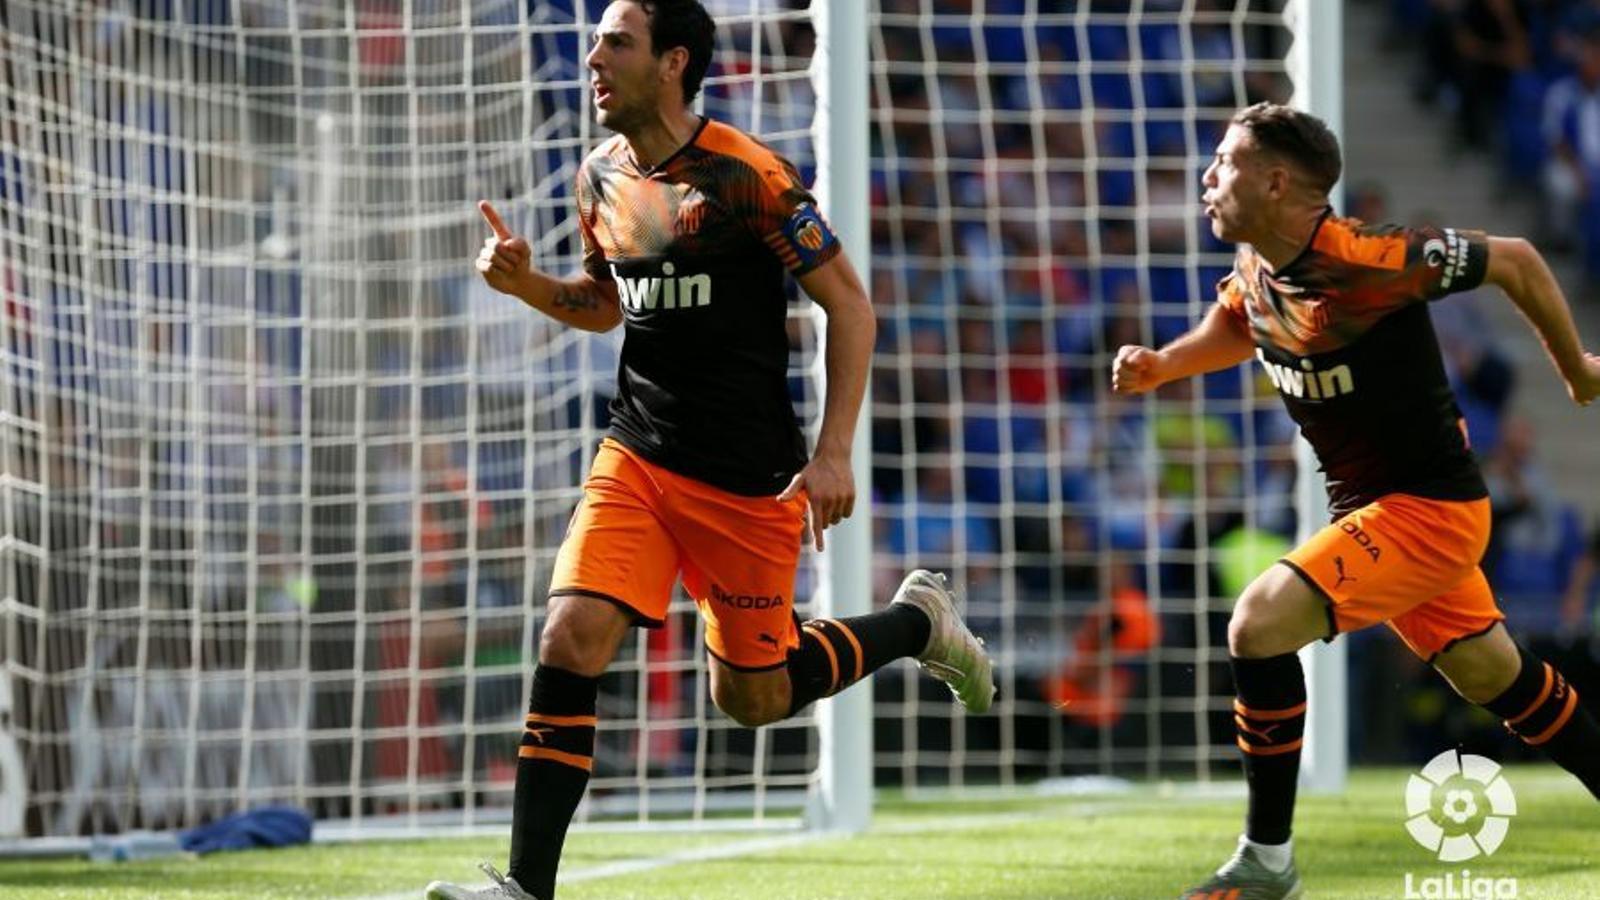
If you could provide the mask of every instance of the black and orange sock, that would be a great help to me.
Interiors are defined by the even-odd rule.
[[[926,614],[916,607],[901,603],[871,614],[841,619],[814,619],[801,624],[801,645],[789,654],[788,660],[792,697],[790,712],[791,716],[819,698],[833,695],[894,660],[920,653],[927,645],[931,631],[931,623]]]
[[[1255,843],[1274,845],[1282,844],[1290,839],[1307,705],[1304,674],[1297,654],[1290,653],[1263,659],[1230,658],[1237,691],[1234,719],[1249,791],[1246,836]]]
[[[550,900],[554,896],[556,873],[569,823],[583,795],[592,767],[595,739],[598,679],[541,664],[535,670],[528,713],[520,747],[514,798],[512,836],[508,875],[539,900]]]
[[[1600,726],[1581,702],[1577,692],[1555,668],[1519,646],[1522,664],[1518,675],[1506,692],[1482,705],[1505,721],[1506,727],[1529,745],[1544,751],[1551,759],[1576,776],[1596,798],[1600,800]]]

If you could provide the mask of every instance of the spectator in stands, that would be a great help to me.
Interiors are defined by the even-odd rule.
[[[1493,339],[1494,332],[1485,319],[1480,301],[1486,298],[1481,290],[1450,303],[1438,305],[1432,310],[1435,327],[1447,367],[1474,449],[1481,457],[1493,453],[1502,431],[1502,421],[1516,386],[1516,372],[1503,349]]]
[[[1112,565],[1110,595],[1091,604],[1074,625],[1066,657],[1043,680],[1040,693],[1069,720],[1094,729],[1114,729],[1123,718],[1129,697],[1135,696],[1146,651],[1161,640],[1161,623],[1147,595],[1138,587],[1134,566],[1126,560]]]
[[[1034,407],[1047,403],[1057,392],[1057,373],[1051,364],[1052,360],[1046,349],[1042,324],[1038,319],[1026,319],[1019,322],[1011,328],[1008,341],[1010,358],[1006,381],[1011,402],[1017,406]]]
[[[412,607],[412,592],[407,584],[398,584],[389,591],[366,632],[368,669],[364,678],[368,698],[363,726],[387,735],[371,742],[372,763],[364,774],[373,785],[401,783],[413,776],[423,781],[443,780],[454,766],[443,736],[433,731],[440,723],[438,680],[417,678],[411,668],[414,660],[423,670],[440,667],[437,644],[405,610]],[[377,810],[384,813],[401,811],[407,802],[402,795],[377,801]],[[403,732],[412,723],[429,731],[412,739]],[[413,641],[421,641],[413,658]]]
[[[1575,73],[1553,84],[1545,98],[1542,123],[1549,150],[1543,180],[1548,212],[1547,228],[1570,246],[1571,236],[1577,237],[1585,250],[1591,279],[1600,274],[1594,252],[1600,249],[1600,196],[1594,189],[1596,177],[1600,175],[1600,21],[1575,40]]]
[[[1236,499],[1241,485],[1237,437],[1229,420],[1214,412],[1196,413],[1190,401],[1196,385],[1191,381],[1179,381],[1163,386],[1158,411],[1152,425],[1155,443],[1163,462],[1160,475],[1161,496],[1165,500],[1177,501],[1181,507],[1186,501],[1201,499],[1215,502],[1223,498]]]
[[[952,423],[947,411],[951,405],[952,374],[948,368],[948,346],[942,326],[931,325],[914,328],[911,343],[912,365],[912,401],[917,411],[913,424],[915,452],[921,454],[950,450]]]
[[[1515,415],[1505,420],[1498,447],[1485,461],[1484,472],[1491,493],[1493,521],[1491,541],[1482,566],[1497,592],[1516,600],[1519,626],[1533,633],[1552,633],[1560,626],[1560,600],[1568,588],[1567,579],[1582,548],[1582,530],[1578,512],[1555,492],[1534,460],[1535,433],[1528,420]]]
[[[1436,92],[1454,112],[1458,139],[1468,146],[1478,148],[1489,147],[1513,75],[1529,66],[1530,56],[1525,22],[1513,0],[1434,0],[1425,39],[1429,75],[1423,87],[1424,99],[1431,99]]]
[[[1348,191],[1345,204],[1349,216],[1368,223],[1380,223],[1394,221],[1390,208],[1387,189],[1379,182],[1368,180],[1357,184]]]
[[[1588,548],[1576,558],[1569,573],[1567,588],[1561,607],[1561,628],[1565,633],[1595,635],[1600,624],[1600,523],[1597,523],[1590,537]]]

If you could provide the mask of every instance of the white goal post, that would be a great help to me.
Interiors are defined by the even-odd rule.
[[[1300,653],[1308,681],[1308,711],[1301,781],[1309,791],[1316,793],[1339,793],[1344,790],[1348,771],[1348,739],[1347,644],[1343,641],[1310,645]],[[1343,2],[1294,1],[1286,12],[1297,38],[1290,54],[1290,75],[1296,87],[1293,104],[1322,118],[1337,137],[1344,138],[1342,77],[1344,44]],[[1301,438],[1295,444],[1300,479],[1297,500],[1299,515],[1298,540],[1308,539],[1326,520],[1325,480],[1321,476],[1309,444]],[[1344,186],[1343,180],[1330,191],[1335,209],[1342,209]]]
[[[846,254],[859,266],[870,266],[871,250],[868,205],[856,199],[868,196],[868,5],[857,0],[813,0],[811,9],[817,33],[817,52],[811,68],[816,94],[817,200],[828,211]],[[852,832],[864,830],[870,822],[873,790],[873,712],[871,679],[866,679],[848,691],[820,703],[818,713],[819,735],[824,749],[819,762],[819,780],[808,815],[810,824],[821,829]],[[858,494],[853,516],[832,529],[823,566],[828,576],[817,606],[832,617],[869,613],[873,605],[870,402],[863,402],[852,444],[852,466]],[[811,363],[822,375],[821,353]]]

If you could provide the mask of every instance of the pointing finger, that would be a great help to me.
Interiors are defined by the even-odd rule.
[[[512,234],[491,204],[486,200],[481,200],[478,205],[479,211],[490,226],[497,238],[501,240],[508,240],[512,238]]]

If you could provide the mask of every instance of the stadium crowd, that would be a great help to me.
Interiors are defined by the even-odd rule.
[[[1600,175],[1600,5],[1590,0],[1391,0],[1393,35],[1421,48],[1413,91],[1420,102],[1437,105],[1451,113],[1455,135],[1462,147],[1496,154],[1507,186],[1537,188],[1547,207],[1545,243],[1582,250],[1590,280],[1600,279],[1600,194],[1592,189]]]
[[[1183,82],[1161,65],[1182,55],[1176,27],[1148,24],[1131,39],[1121,26],[1040,32],[1040,55],[1063,64],[1038,75],[990,74],[983,84],[906,75],[878,86],[874,296],[882,317],[874,407],[875,487],[885,586],[900,558],[958,567],[991,553],[1011,566],[967,566],[974,597],[1016,597],[1010,612],[1047,633],[1063,621],[1081,625],[1047,691],[1094,695],[1097,703],[1074,706],[1098,727],[1108,725],[1126,669],[1084,674],[1083,646],[1109,659],[1139,660],[1150,639],[1169,649],[1219,644],[1216,611],[1205,636],[1192,602],[1237,596],[1255,563],[1273,558],[1293,538],[1291,428],[1268,384],[1252,368],[1207,379],[1200,403],[1187,385],[1171,385],[1149,406],[1108,397],[1100,372],[1118,344],[1169,340],[1193,319],[1228,263],[1227,249],[1163,216],[1163,205],[1192,199],[1185,155],[1205,157],[1222,132],[1218,121],[1163,116],[1181,104]],[[1482,291],[1433,307],[1455,387],[1495,496],[1496,538],[1485,563],[1521,635],[1573,643],[1592,634],[1600,531],[1589,535],[1578,509],[1553,489],[1539,469],[1529,425],[1514,411],[1515,371],[1492,331],[1481,326]],[[1396,8],[1427,23],[1426,83],[1439,102],[1453,102],[1462,136],[1507,153],[1530,153],[1529,122],[1538,126],[1537,159],[1566,172],[1581,155],[1570,150],[1600,132],[1600,19],[1595,5],[1532,3],[1545,49],[1521,56],[1487,51],[1500,2],[1416,2]],[[1237,98],[1225,68],[1212,77],[1203,61],[1238,58],[1229,29],[1196,24],[1191,34],[1195,103],[1228,108]],[[985,29],[982,43],[966,28],[934,29],[931,53],[943,63],[1020,60],[1023,47],[1002,29]],[[1035,108],[1043,97],[1049,162],[1036,157],[1027,127],[996,125],[988,135],[969,114],[986,104],[1000,121]],[[1510,58],[1541,83],[1549,111],[1542,122],[1525,114],[1522,83],[1499,85],[1495,66]],[[1374,223],[1394,221],[1380,184],[1357,181],[1340,211]],[[883,29],[887,53],[912,64],[930,55],[914,30]],[[1247,101],[1284,98],[1284,85],[1258,73],[1247,81]],[[960,165],[982,154],[987,137],[997,160],[1022,162],[1019,170]],[[943,215],[925,214],[905,198],[948,196],[956,201]],[[1127,562],[1154,545],[1168,562],[1152,572]],[[1194,673],[1176,666],[1160,674],[1164,690],[1180,689]],[[1124,70],[1102,65],[1083,79],[1074,64],[1086,58],[1098,63],[1140,61]],[[1026,171],[1029,162],[1051,169],[1043,191]],[[1198,253],[1198,274],[1166,263]],[[1376,756],[1421,753],[1390,741]],[[1141,465],[1146,446],[1160,450],[1162,466]],[[1600,233],[1598,215],[1566,233]],[[1507,171],[1538,172],[1541,166],[1508,160]],[[1097,108],[1091,127],[1078,128],[1082,109]],[[1593,172],[1600,173],[1600,137],[1595,137]],[[1143,602],[1112,604],[1133,591]],[[932,162],[948,159],[942,182]],[[1353,642],[1389,641],[1376,632]],[[1081,214],[1097,202],[1098,222]],[[1012,213],[996,224],[992,206]],[[1146,159],[1132,168],[1110,160]],[[1199,13],[1231,6],[1201,3]]]
[[[1020,698],[1062,710],[1047,727],[1070,727],[1079,743],[1143,744],[1153,715],[1165,746],[1193,745],[1196,724],[1181,699],[1210,703],[1227,682],[1224,629],[1230,604],[1252,573],[1287,549],[1295,534],[1293,430],[1269,382],[1252,366],[1165,388],[1149,402],[1111,395],[1106,372],[1118,345],[1165,342],[1183,331],[1209,304],[1231,254],[1191,217],[1201,171],[1235,106],[1289,95],[1284,78],[1236,62],[1283,57],[1284,34],[1261,25],[1237,31],[1226,20],[1232,0],[1197,0],[1187,36],[1174,23],[968,26],[953,15],[928,26],[915,20],[922,0],[882,0],[881,50],[895,64],[873,74],[872,292],[880,319],[872,399],[875,577],[881,602],[909,566],[952,570],[965,585],[975,626],[1016,665]],[[521,592],[549,562],[524,550],[555,545],[568,512],[547,501],[542,518],[523,520],[521,496],[575,486],[577,450],[528,433],[604,423],[604,409],[567,396],[525,409],[525,368],[484,369],[481,349],[500,339],[512,358],[521,341],[470,334],[482,298],[470,269],[418,283],[373,277],[344,296],[367,322],[366,342],[321,373],[304,368],[308,341],[304,295],[332,284],[286,245],[275,193],[296,190],[290,164],[253,182],[252,269],[193,287],[250,299],[258,332],[234,349],[259,369],[255,422],[242,422],[243,395],[212,400],[220,439],[203,449],[175,410],[156,411],[159,439],[139,444],[132,424],[89,452],[86,436],[53,422],[65,458],[66,514],[91,508],[90,483],[102,484],[103,542],[138,520],[135,487],[185,503],[201,470],[215,514],[215,610],[242,615],[252,583],[288,641],[299,609],[314,609],[331,624],[309,667],[351,676],[317,678],[306,714],[339,756],[345,728],[391,729],[372,746],[379,777],[444,777],[465,750],[431,731],[412,748],[400,733],[416,706],[423,724],[506,719],[522,704],[518,665],[528,641]],[[1600,267],[1600,119],[1600,4],[1547,0],[1394,0],[1395,22],[1426,40],[1417,96],[1451,107],[1464,142],[1500,153],[1508,179],[1538,180],[1552,199],[1551,235],[1577,234],[1586,259]],[[1454,381],[1494,493],[1497,538],[1486,564],[1529,638],[1595,641],[1600,540],[1540,473],[1529,428],[1511,406],[1516,373],[1466,296],[1433,308]],[[141,169],[108,138],[97,176],[153,194],[182,189],[178,122],[151,97],[144,108],[97,112],[127,119],[144,140]],[[174,382],[196,336],[139,329],[133,302],[104,339],[152,354],[170,339]],[[291,160],[304,125],[263,103],[251,125],[257,141]],[[83,333],[84,297],[63,286],[31,313],[59,335]],[[356,42],[363,79],[395,85],[406,56],[380,37]],[[152,264],[150,305],[178,315],[189,280],[179,262]],[[1357,182],[1343,211],[1374,222],[1389,219],[1381,186]],[[140,235],[161,248],[189,244],[186,220],[170,210]],[[689,619],[649,638],[651,653],[681,654],[695,637]],[[469,646],[484,677],[470,703],[460,680],[426,674],[458,666]],[[539,390],[577,383],[572,345],[556,352]],[[116,374],[75,357],[59,368],[77,389]],[[365,261],[393,267],[414,249],[409,241],[371,242]],[[685,682],[669,674],[651,682],[651,703],[687,704]],[[138,577],[112,574],[101,588],[103,609],[139,592]],[[87,46],[109,48],[130,20],[106,12]],[[472,756],[485,771],[503,757],[510,734],[484,740]],[[246,92],[282,76],[265,55],[245,70]],[[60,573],[57,604],[88,596],[81,571]],[[187,569],[172,575],[173,622],[186,622]],[[130,379],[109,389],[107,408],[133,409],[139,398]],[[384,134],[366,160],[374,171],[401,160],[383,155],[405,135]],[[146,543],[197,551],[181,522]],[[404,121],[397,92],[369,112],[379,125]],[[17,161],[0,159],[0,199],[30,203],[5,175]],[[115,477],[74,481],[73,466],[91,458]],[[551,42],[538,62],[576,59],[575,43]],[[465,439],[472,383],[484,432]],[[987,0],[990,14],[1022,12],[1024,0]],[[56,547],[67,561],[89,553],[87,538]],[[255,522],[227,520],[261,492]],[[138,485],[139,453],[154,458],[150,484]],[[1224,712],[1209,733],[1223,743],[1233,734]],[[681,767],[678,745],[662,749],[663,769]],[[731,89],[712,83],[707,103],[729,102]],[[131,200],[104,219],[136,221]],[[245,485],[251,451],[265,482]],[[229,4],[202,6],[225,25]],[[1411,754],[1401,734],[1383,752]],[[788,33],[780,46],[805,47],[805,35]],[[356,637],[355,611],[373,627]],[[1184,5],[1146,0],[1147,12]]]
[[[1414,100],[1447,112],[1452,142],[1464,152],[1488,154],[1496,161],[1504,198],[1537,197],[1541,229],[1533,238],[1549,252],[1574,254],[1589,282],[1571,287],[1575,304],[1589,303],[1600,280],[1600,143],[1600,4],[1590,0],[1389,0],[1389,51],[1409,52],[1415,74],[1412,84]],[[1523,637],[1563,658],[1576,683],[1600,686],[1600,595],[1595,574],[1600,557],[1600,522],[1586,523],[1578,507],[1556,490],[1538,465],[1538,436],[1514,408],[1515,371],[1488,329],[1482,328],[1472,303],[1435,306],[1435,318],[1453,370],[1459,397],[1488,477],[1494,504],[1495,532],[1484,566]],[[1412,708],[1443,711],[1445,704],[1424,699]]]

